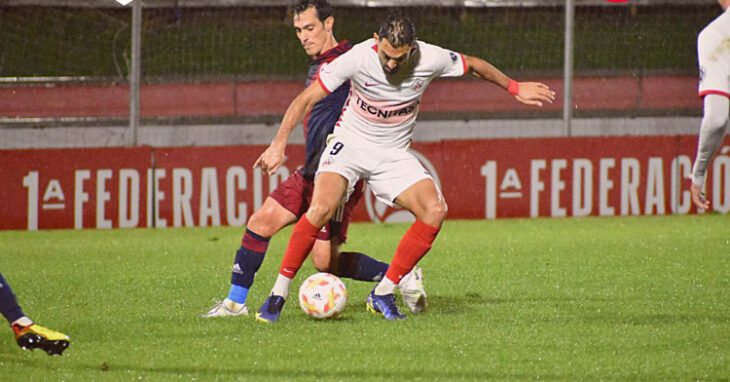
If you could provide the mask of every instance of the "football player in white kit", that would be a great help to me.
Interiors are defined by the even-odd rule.
[[[494,83],[509,91],[521,103],[538,106],[554,100],[555,93],[542,83],[516,82],[482,59],[464,55],[416,40],[415,28],[407,17],[388,17],[373,38],[361,43],[320,69],[319,79],[296,97],[285,113],[280,128],[271,144],[254,163],[269,173],[275,172],[282,163],[288,136],[311,106],[345,81],[351,80],[351,91],[328,145],[321,158],[310,208],[294,227],[277,279],[270,295],[256,314],[257,321],[276,322],[281,312],[281,299],[288,296],[289,285],[311,249],[317,233],[347,197],[358,179],[366,179],[378,199],[391,206],[396,205],[406,209],[415,215],[416,221],[402,238],[386,274],[369,295],[366,304],[368,310],[391,320],[407,318],[396,307],[394,292],[397,285],[429,250],[440,229],[447,212],[446,202],[431,176],[409,150],[421,97],[428,84],[436,77],[456,77],[471,73],[477,77]]]
[[[699,93],[704,102],[704,110],[699,137],[697,153],[693,168],[691,191],[693,201],[697,207],[706,210],[710,209],[710,203],[702,192],[705,182],[706,171],[710,161],[723,141],[729,114],[730,96],[730,11],[728,11],[730,0],[717,0],[724,12],[704,28],[698,37],[698,59],[700,70]]]

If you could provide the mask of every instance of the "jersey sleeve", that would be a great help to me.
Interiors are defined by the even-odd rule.
[[[730,53],[727,49],[723,49],[723,36],[711,30],[705,29],[698,37],[699,88],[699,94],[701,97],[709,94],[717,94],[730,98]]]
[[[319,71],[318,78],[320,85],[327,94],[331,93],[352,77],[359,66],[358,64],[359,56],[356,52],[360,51],[353,48],[330,62],[322,65]]]
[[[467,69],[465,60],[462,54],[445,49],[437,46],[431,45],[429,50],[433,56],[434,61],[436,65],[436,72],[439,77],[459,77],[465,75]]]

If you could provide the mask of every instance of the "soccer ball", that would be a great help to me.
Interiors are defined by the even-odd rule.
[[[319,319],[334,317],[343,311],[345,307],[347,299],[347,291],[343,282],[337,277],[331,274],[322,272],[309,276],[302,284],[299,290],[299,302],[303,311],[310,316]]]

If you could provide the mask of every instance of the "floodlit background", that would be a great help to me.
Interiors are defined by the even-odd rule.
[[[286,1],[233,0],[224,2],[210,0],[146,1],[142,4],[140,86],[150,91],[142,94],[140,112],[143,124],[169,123],[180,124],[235,123],[275,123],[303,81],[307,58],[295,37]],[[129,82],[132,58],[132,6],[122,7],[111,0],[6,0],[0,7],[0,99],[9,106],[0,109],[0,120],[4,125],[52,124],[56,123],[125,124],[129,114],[128,102],[121,102],[118,89]],[[697,85],[696,36],[700,30],[721,11],[713,0],[638,0],[618,5],[601,0],[577,0],[573,14],[573,93],[572,117],[699,116],[699,104],[692,87]],[[419,39],[468,54],[483,57],[514,78],[543,80],[558,90],[559,100],[554,106],[537,111],[525,109],[513,104],[503,107],[472,103],[459,108],[436,108],[423,110],[429,119],[563,118],[566,8],[564,1],[446,1],[442,0],[372,1],[332,1],[336,6],[336,38],[359,42],[370,37],[384,16],[390,13],[408,14],[415,23]],[[35,102],[12,102],[30,87],[52,87],[74,94],[77,86],[89,88],[79,96],[83,107],[66,108],[51,101],[63,93],[27,96]],[[193,97],[197,91],[216,98],[217,103],[202,110],[186,107],[165,107],[177,98]],[[263,109],[247,99],[261,96],[258,83],[272,91],[265,102],[277,106]],[[95,99],[85,100],[92,91]]]

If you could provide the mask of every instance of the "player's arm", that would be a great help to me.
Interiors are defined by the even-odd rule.
[[[483,59],[466,55],[462,55],[465,62],[466,73],[470,73],[481,79],[492,82],[506,90],[511,94],[519,101],[526,104],[536,106],[542,106],[543,102],[553,103],[555,97],[555,92],[550,90],[548,86],[542,83],[532,82],[518,82],[511,79],[504,74],[498,69]]]
[[[710,202],[706,200],[701,190],[705,182],[706,171],[712,158],[722,143],[725,134],[729,113],[730,101],[726,96],[717,94],[707,94],[704,98],[704,112],[699,137],[698,148],[696,157],[693,168],[691,191],[693,201],[698,208],[708,210],[710,206]]]
[[[287,109],[280,126],[272,142],[269,146],[259,157],[254,164],[254,167],[261,167],[263,171],[270,175],[276,172],[283,163],[285,158],[285,149],[289,136],[298,123],[302,121],[308,111],[319,101],[327,95],[327,94],[318,81],[312,81],[312,83],[293,100]]]

